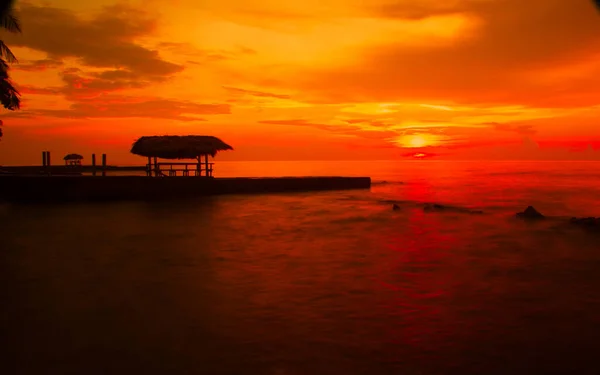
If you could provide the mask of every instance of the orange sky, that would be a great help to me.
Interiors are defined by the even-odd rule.
[[[128,154],[131,143],[139,136],[157,134],[203,134],[219,136],[236,150],[218,155],[220,160],[399,159],[422,153],[440,159],[600,159],[600,14],[589,0],[308,0],[287,2],[276,0],[170,0],[168,9],[158,0],[119,2],[104,0],[18,1],[23,35],[1,35],[21,61],[10,71],[23,96],[23,110],[13,113],[3,110],[4,136],[0,144],[0,164],[40,163],[42,150],[51,150],[58,157],[66,153],[108,153],[110,161],[130,164],[141,160]]]

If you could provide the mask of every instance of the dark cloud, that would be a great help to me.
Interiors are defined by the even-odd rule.
[[[27,117],[40,116],[77,119],[86,118],[138,117],[171,119],[183,121],[203,121],[199,116],[231,113],[229,104],[202,104],[156,97],[138,99],[124,95],[122,91],[144,88],[168,80],[175,74],[183,70],[183,66],[167,61],[160,56],[159,51],[173,52],[201,62],[217,61],[255,53],[255,51],[242,47],[229,51],[216,51],[200,50],[186,43],[164,42],[151,49],[137,42],[155,32],[156,18],[151,17],[142,10],[123,5],[107,6],[90,18],[83,18],[71,11],[51,6],[39,6],[24,1],[19,8],[19,16],[24,26],[23,35],[6,35],[6,42],[11,46],[28,48],[46,53],[48,57],[40,60],[26,61],[18,67],[22,70],[32,71],[50,68],[62,68],[59,74],[64,84],[62,87],[39,87],[24,85],[20,87],[23,93],[42,95],[62,95],[72,103],[69,109],[46,109],[24,110],[8,117]],[[79,68],[71,67],[65,68],[62,61],[67,58],[77,58],[80,64]]]
[[[183,56],[196,59],[189,62],[196,64],[201,64],[224,61],[233,59],[236,56],[232,53],[227,51],[207,50],[199,49],[189,43],[169,42],[162,42],[157,45],[158,50],[171,52]]]
[[[61,77],[65,85],[61,90],[67,99],[74,100],[92,98],[105,93],[129,89],[143,88],[153,82],[148,80],[147,77],[142,76],[138,73],[126,70],[109,70],[101,72],[93,72],[87,74],[81,70],[72,69],[61,73]]]
[[[44,95],[58,95],[62,93],[62,88],[58,88],[48,87],[45,88],[41,87],[37,87],[29,85],[18,85],[17,87],[18,89],[21,94]]]
[[[405,158],[411,158],[416,159],[414,158],[423,159],[432,158],[440,156],[440,154],[428,152],[423,149],[425,148],[421,148],[417,151],[413,151],[405,153],[404,152],[401,156]]]
[[[90,19],[85,19],[68,10],[47,6],[39,6],[25,2],[20,4],[18,15],[23,25],[23,34],[7,34],[3,36],[9,45],[19,47],[26,47],[47,53],[50,59],[56,61],[65,58],[78,58],[84,66],[129,70],[150,80],[167,77],[181,71],[184,67],[161,59],[158,51],[146,48],[137,43],[137,39],[152,34],[156,26],[156,20],[146,15],[143,11],[123,5],[116,5],[107,7]]]
[[[239,88],[222,86],[226,90],[230,93],[238,95],[248,95],[258,97],[274,98],[283,99],[291,99],[290,95],[277,94],[265,92],[249,90]]]
[[[72,104],[69,109],[44,109],[26,110],[8,114],[4,117],[34,117],[43,116],[72,119],[95,118],[155,118],[185,121],[206,121],[193,115],[208,115],[231,114],[230,105],[222,104],[204,104],[166,99],[142,98],[114,95],[104,95],[90,100],[81,100]]]
[[[12,66],[12,69],[23,71],[44,71],[48,69],[58,68],[64,65],[61,60],[47,59],[40,59],[38,60],[31,60],[19,61],[19,63]]]

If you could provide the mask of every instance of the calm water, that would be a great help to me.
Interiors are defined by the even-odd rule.
[[[293,163],[218,163],[219,176],[302,175],[371,175],[376,183],[370,191],[360,191],[220,197],[175,203],[128,203],[52,206],[0,206],[0,336],[5,374],[245,374],[253,375],[506,374],[600,374],[600,363],[596,360],[600,330],[600,235],[569,227],[561,217],[600,215],[600,163],[341,162]],[[512,218],[513,214],[531,204],[553,219],[532,225]],[[448,212],[426,212],[422,209],[427,202],[453,206]],[[483,210],[484,214],[469,214],[468,209]],[[402,210],[391,211],[395,201]]]

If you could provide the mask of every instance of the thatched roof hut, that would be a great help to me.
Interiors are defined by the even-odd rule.
[[[149,157],[156,157],[164,159],[196,159],[203,155],[211,155],[213,158],[219,151],[234,150],[231,146],[225,143],[217,137],[211,136],[187,135],[189,136],[143,136],[134,143],[131,149],[131,153],[142,156]]]
[[[78,154],[72,153],[70,154],[68,154],[62,159],[66,161],[71,160],[82,160],[83,158],[83,156]]]

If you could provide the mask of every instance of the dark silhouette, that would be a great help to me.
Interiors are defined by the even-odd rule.
[[[74,166],[81,166],[82,161],[84,158],[83,156],[79,154],[71,153],[72,154],[68,154],[62,159],[65,161],[65,165]]]
[[[189,176],[190,171],[197,176],[201,176],[203,171],[205,177],[212,177],[213,163],[208,163],[208,155],[214,157],[220,151],[233,150],[233,148],[218,138],[213,136],[206,136],[190,135],[188,136],[144,136],[138,139],[133,145],[131,151],[134,154],[146,157],[148,158],[147,171],[148,176],[152,175],[153,170],[155,176],[163,176],[167,173],[171,176],[176,176],[178,171],[184,176]],[[159,163],[157,158],[166,159],[195,159],[197,163]],[[162,171],[161,167],[167,167],[167,171]],[[154,158],[154,163],[152,163],[152,158]],[[204,162],[201,161],[203,156]]]
[[[17,59],[12,52],[4,42],[0,39],[0,101],[3,107],[9,110],[15,110],[20,108],[20,93],[13,85],[8,74],[9,64],[16,63]],[[21,29],[19,21],[14,15],[13,11],[15,0],[0,0],[0,27],[10,32],[16,33],[20,33]],[[3,136],[2,131],[0,127],[0,138]],[[1,121],[0,126],[2,126]]]
[[[532,206],[528,206],[523,212],[516,213],[516,217],[519,218],[527,220],[531,220],[544,219],[545,217],[533,207]]]

